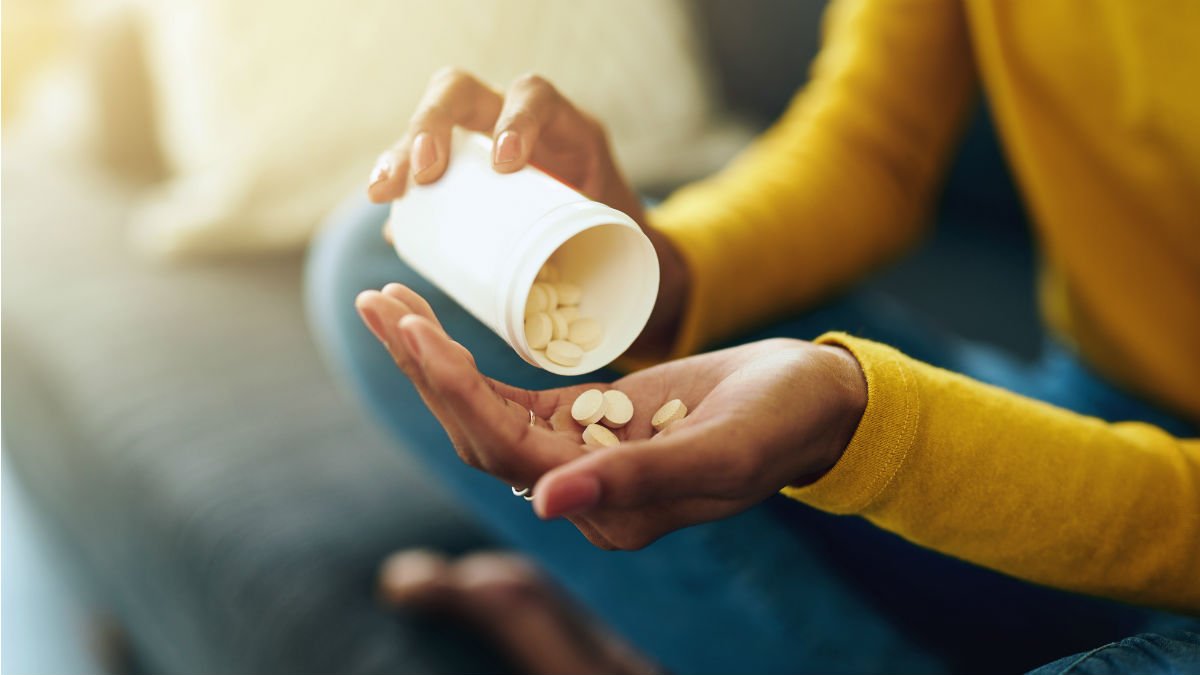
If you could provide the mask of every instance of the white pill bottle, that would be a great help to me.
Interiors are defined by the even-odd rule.
[[[626,351],[643,329],[653,308],[659,285],[659,267],[653,246],[632,217],[592,200],[530,165],[512,174],[498,174],[491,165],[491,138],[456,128],[453,134],[450,161],[446,173],[433,184],[421,186],[410,183],[403,198],[393,201],[388,225],[397,255],[506,341],[524,360],[540,368],[562,375],[584,374],[604,367]],[[596,319],[606,328],[601,344],[584,354],[578,366],[566,367],[548,360],[543,352],[530,349],[524,333],[525,302],[537,274],[552,255],[563,280],[579,284],[583,292],[579,315]]]

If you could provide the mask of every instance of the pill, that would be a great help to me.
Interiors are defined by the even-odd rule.
[[[546,296],[546,311],[553,311],[558,307],[557,291],[553,284],[540,282],[534,284],[534,287],[541,288]]]
[[[651,424],[656,431],[661,431],[673,423],[684,418],[688,411],[686,405],[679,399],[672,399],[666,403],[656,411],[652,417]]]
[[[526,316],[524,327],[527,344],[533,349],[544,349],[553,337],[553,323],[550,315],[543,312],[538,312]]]
[[[584,443],[589,446],[596,447],[607,447],[619,445],[620,441],[612,431],[598,424],[590,424],[583,431],[582,436]]]
[[[546,346],[546,355],[548,359],[560,365],[571,367],[578,365],[581,360],[583,355],[583,351],[581,347],[575,343],[564,340],[553,340]]]
[[[567,321],[568,325],[572,322],[579,318],[580,315],[579,306],[560,306],[556,311]]]
[[[558,302],[560,306],[574,306],[579,304],[582,298],[582,290],[580,286],[576,284],[567,282],[560,282],[554,285],[556,292]]]
[[[552,323],[552,339],[557,340],[563,340],[567,339],[569,330],[569,323],[565,317],[558,311],[549,312],[549,317]]]
[[[534,284],[531,288],[526,300],[525,312],[526,316],[536,313],[548,311],[548,297],[544,288],[541,284]]]
[[[590,351],[599,345],[603,339],[604,331],[603,326],[597,320],[585,317],[577,319],[569,324],[568,340],[578,345],[584,350]]]
[[[632,402],[627,395],[618,390],[613,389],[604,392],[603,397],[605,402],[605,406],[602,423],[608,427],[614,429],[622,427],[628,423],[632,417],[634,411]]]
[[[606,402],[603,393],[597,389],[590,389],[579,395],[572,405],[571,412],[572,417],[580,424],[585,426],[595,424],[604,416]]]
[[[560,277],[558,268],[552,262],[546,262],[539,271],[536,277],[536,281],[551,282],[555,282],[559,281]]]

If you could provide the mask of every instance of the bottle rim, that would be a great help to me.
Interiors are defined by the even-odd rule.
[[[561,375],[581,375],[604,367],[625,352],[641,332],[649,318],[657,296],[659,281],[658,259],[651,242],[634,220],[626,214],[603,204],[582,198],[578,201],[557,206],[534,221],[514,248],[521,253],[512,260],[497,289],[497,308],[502,336],[527,363]],[[586,353],[579,366],[567,367],[536,357],[524,337],[524,312],[528,292],[542,266],[565,243],[586,231],[601,227],[618,227],[635,236],[628,237],[630,253],[640,259],[635,268],[641,271],[641,278],[634,281],[637,292],[629,294],[629,304],[623,314],[625,330],[596,349]]]

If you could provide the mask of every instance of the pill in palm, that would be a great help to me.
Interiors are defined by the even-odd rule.
[[[627,395],[616,389],[604,391],[603,395],[605,406],[602,423],[610,428],[619,428],[624,426],[631,420],[634,410],[632,402]]]
[[[597,389],[590,389],[579,395],[572,405],[571,412],[572,418],[580,424],[585,426],[594,424],[604,417],[606,402],[603,392]]]
[[[556,292],[558,304],[561,306],[574,306],[580,304],[582,297],[582,290],[580,286],[576,284],[567,282],[560,282],[554,285]]]
[[[651,424],[656,431],[661,431],[673,423],[684,418],[688,412],[686,405],[679,399],[672,399],[659,408],[652,417]]]
[[[595,319],[584,317],[570,323],[567,339],[578,345],[584,350],[590,351],[595,348],[601,343],[604,333],[603,325]]]
[[[560,311],[554,311],[549,314],[552,324],[552,339],[557,340],[563,340],[567,339],[569,331],[569,323],[566,318],[562,315]]]
[[[537,312],[526,316],[524,326],[526,341],[531,349],[545,349],[553,337],[554,329],[551,316],[543,312]]]
[[[607,447],[619,445],[620,441],[612,431],[605,427],[598,424],[590,424],[584,430],[582,436],[584,443],[589,446],[596,447]]]
[[[535,313],[548,311],[548,297],[542,284],[534,284],[530,290],[526,300],[525,313],[527,316]]]

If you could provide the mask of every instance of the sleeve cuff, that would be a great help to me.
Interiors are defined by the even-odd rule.
[[[920,416],[920,405],[915,375],[906,357],[892,347],[835,332],[822,335],[814,342],[843,347],[852,353],[862,368],[867,384],[868,402],[861,420],[842,457],[829,472],[808,486],[783,488],[782,494],[825,511],[841,514],[861,513],[887,488],[900,469],[914,444]]]

